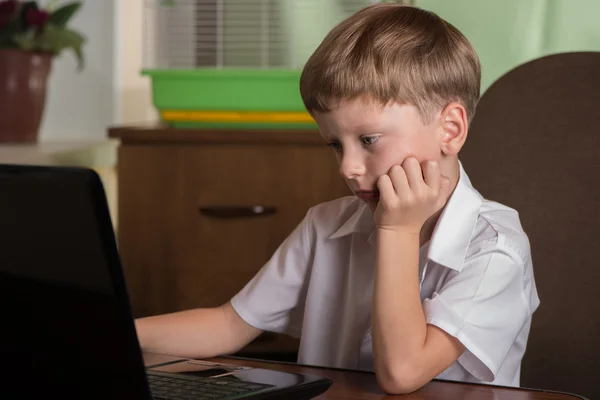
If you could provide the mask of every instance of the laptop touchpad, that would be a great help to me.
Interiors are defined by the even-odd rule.
[[[231,366],[223,364],[204,362],[200,362],[193,360],[195,361],[185,361],[168,364],[150,368],[149,370],[170,373],[174,373],[207,378],[219,376],[246,369],[252,369],[236,366]]]

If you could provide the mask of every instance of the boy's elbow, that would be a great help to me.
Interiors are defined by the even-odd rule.
[[[408,364],[385,368],[381,368],[376,374],[377,381],[381,389],[388,394],[392,395],[409,394],[419,389],[427,383],[413,366]]]

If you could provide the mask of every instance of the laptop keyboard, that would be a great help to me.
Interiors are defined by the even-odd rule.
[[[235,397],[273,387],[269,385],[224,378],[205,378],[195,377],[191,379],[187,379],[178,377],[153,374],[149,371],[148,379],[152,396],[154,400],[204,400],[223,399],[234,396]]]

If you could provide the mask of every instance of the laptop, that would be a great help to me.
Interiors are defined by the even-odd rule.
[[[8,165],[0,165],[0,375],[0,399],[54,398],[67,399],[269,399],[273,398],[308,399],[326,391],[331,384],[329,379],[314,376],[235,366],[235,359],[230,363],[219,365],[199,360],[177,359],[151,366],[145,365],[137,337],[104,190],[100,179],[94,170],[83,168]]]

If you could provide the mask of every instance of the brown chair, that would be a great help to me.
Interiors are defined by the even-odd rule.
[[[483,94],[471,126],[467,142],[461,154],[461,160],[474,185],[486,198],[503,203],[517,210],[531,243],[533,264],[541,305],[533,317],[528,346],[522,365],[521,384],[526,387],[560,390],[600,399],[600,101],[600,52],[576,52],[552,55],[531,61],[512,70],[499,79]]]

